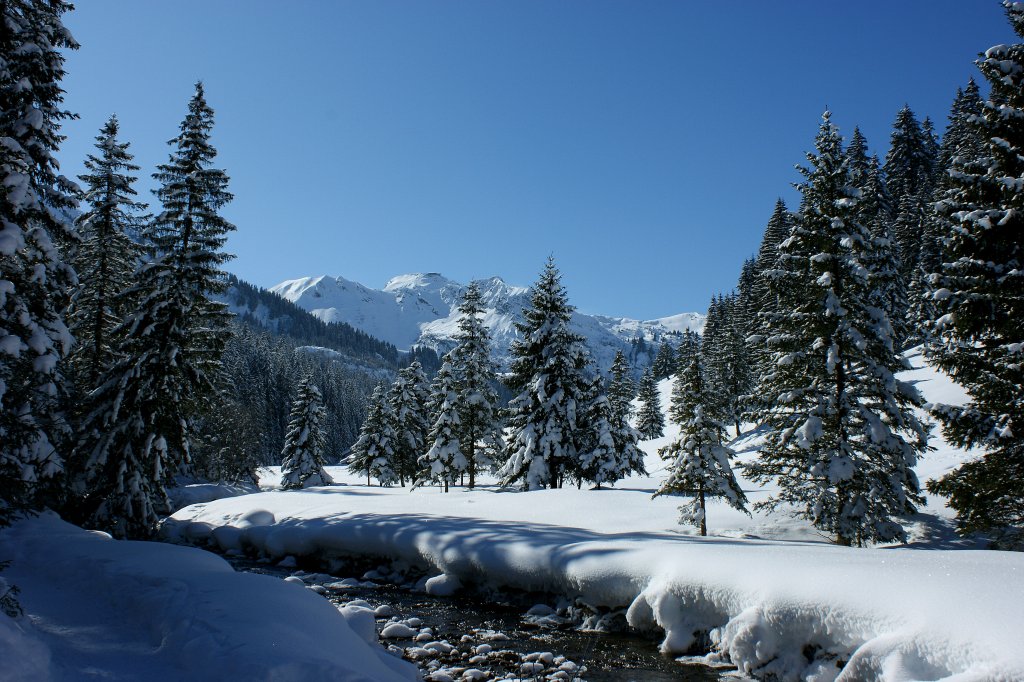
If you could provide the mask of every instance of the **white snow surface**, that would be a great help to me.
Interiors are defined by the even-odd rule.
[[[466,287],[437,273],[417,273],[395,276],[380,291],[340,277],[315,276],[285,281],[269,289],[327,322],[345,322],[377,338],[387,341],[404,351],[416,345],[429,347],[442,354],[452,348],[460,317],[456,311]],[[616,351],[626,349],[630,341],[638,336],[654,343],[665,335],[692,329],[699,332],[703,329],[704,315],[697,313],[685,313],[647,321],[584,314],[576,312],[572,321],[573,330],[584,336],[599,367],[605,370],[609,367]],[[485,324],[492,336],[495,360],[505,369],[510,359],[507,348],[517,336],[514,323],[522,320],[522,311],[529,303],[529,288],[507,284],[500,276],[476,281],[481,289]]]
[[[355,632],[347,614],[305,587],[266,576],[235,572],[224,560],[206,551],[154,542],[113,541],[107,534],[83,530],[47,514],[17,523],[0,533],[0,556],[13,562],[1,577],[18,586],[25,616],[14,620],[0,614],[0,681],[38,682],[49,680],[234,680],[394,682],[419,679],[415,669]]]
[[[783,514],[746,516],[720,503],[708,507],[709,538],[699,538],[691,528],[676,525],[676,507],[687,498],[650,497],[666,474],[656,451],[676,434],[670,426],[663,438],[644,442],[650,477],[630,477],[611,489],[514,492],[486,484],[476,491],[368,487],[341,468],[328,469],[342,485],[295,492],[270,491],[195,505],[177,512],[163,527],[169,539],[211,543],[223,550],[250,550],[270,557],[361,554],[390,557],[426,567],[439,585],[512,587],[580,598],[594,607],[627,608],[631,626],[664,631],[663,650],[678,654],[688,650],[698,632],[708,632],[717,657],[727,657],[746,674],[782,679],[843,680],[1024,680],[1024,554],[976,549],[981,543],[956,537],[943,501],[932,497],[919,515],[906,521],[912,539],[909,545],[863,549],[832,546],[804,521]],[[962,403],[963,394],[914,355],[915,370],[906,373],[929,399]],[[922,482],[973,456],[935,439],[936,451],[927,454],[917,469]],[[760,434],[751,430],[733,443],[741,462],[755,456]],[[753,502],[773,492],[740,477],[741,484]],[[277,472],[268,470],[260,486],[274,486]],[[661,382],[663,406],[669,405],[669,382]]]

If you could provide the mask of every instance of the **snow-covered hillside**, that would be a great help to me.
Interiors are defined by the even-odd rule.
[[[285,281],[270,290],[328,322],[344,322],[405,350],[416,344],[429,347],[442,354],[451,348],[460,318],[456,310],[466,286],[435,273],[401,275],[393,278],[380,291],[340,277],[317,276]],[[627,350],[631,340],[640,336],[650,343],[659,343],[664,338],[690,329],[698,332],[703,328],[704,316],[698,313],[684,313],[648,321],[575,313],[573,320],[573,329],[585,337],[597,363],[603,370],[609,367],[616,351]],[[497,276],[478,281],[486,310],[484,320],[492,335],[496,362],[507,368],[509,346],[516,335],[514,323],[520,320],[522,311],[528,304],[528,288],[510,285]]]

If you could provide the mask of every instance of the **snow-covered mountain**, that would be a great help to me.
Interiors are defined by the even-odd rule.
[[[457,308],[466,286],[435,273],[417,273],[393,277],[381,291],[340,277],[316,276],[285,281],[270,290],[327,322],[343,322],[405,350],[417,345],[429,347],[441,354],[452,348],[460,317]],[[624,350],[637,364],[643,364],[662,341],[676,339],[684,330],[702,331],[705,316],[698,313],[684,313],[658,319],[642,321],[628,318],[587,315],[576,312],[572,321],[573,330],[584,336],[598,365],[603,369],[608,369],[617,350]],[[486,310],[484,320],[492,335],[495,359],[503,368],[508,366],[510,345],[516,334],[514,323],[522,319],[522,309],[528,305],[528,288],[508,284],[499,277],[477,280]],[[632,343],[637,337],[645,340],[643,346]]]

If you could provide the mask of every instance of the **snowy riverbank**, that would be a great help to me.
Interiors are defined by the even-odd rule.
[[[50,514],[20,522],[0,533],[0,556],[12,561],[0,578],[18,586],[25,616],[16,620],[0,615],[0,681],[37,682],[48,680],[235,680],[395,682],[419,678],[414,667],[357,634],[346,619],[346,614],[313,592],[275,578],[235,572],[223,559],[204,551],[160,543],[115,541],[103,534],[81,530]]]
[[[485,490],[447,494],[376,489],[352,485],[297,492],[269,492],[197,505],[178,512],[164,527],[168,538],[213,543],[224,551],[253,551],[271,558],[360,554],[395,558],[432,569],[440,577],[427,583],[427,591],[445,591],[462,582],[543,591],[581,599],[594,607],[628,607],[629,624],[639,629],[664,629],[664,651],[686,652],[699,632],[708,632],[716,649],[747,673],[822,680],[838,679],[1021,679],[1024,675],[1024,654],[1018,645],[1024,628],[1024,555],[1006,552],[844,548],[807,542],[681,536],[670,531],[603,531],[577,522],[633,509],[621,491],[549,491],[506,493]],[[517,509],[575,526],[506,518]]]

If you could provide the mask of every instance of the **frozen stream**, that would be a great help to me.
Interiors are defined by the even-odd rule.
[[[587,680],[591,682],[628,682],[706,681],[741,678],[734,670],[713,668],[703,664],[678,662],[659,653],[657,640],[628,632],[581,632],[567,619],[541,607],[531,610],[531,600],[524,595],[485,598],[481,596],[434,597],[403,586],[336,577],[322,573],[307,573],[288,568],[234,558],[230,559],[237,570],[301,579],[339,606],[353,604],[376,610],[376,626],[383,644],[420,666],[426,680],[495,680],[513,678],[535,680]]]

